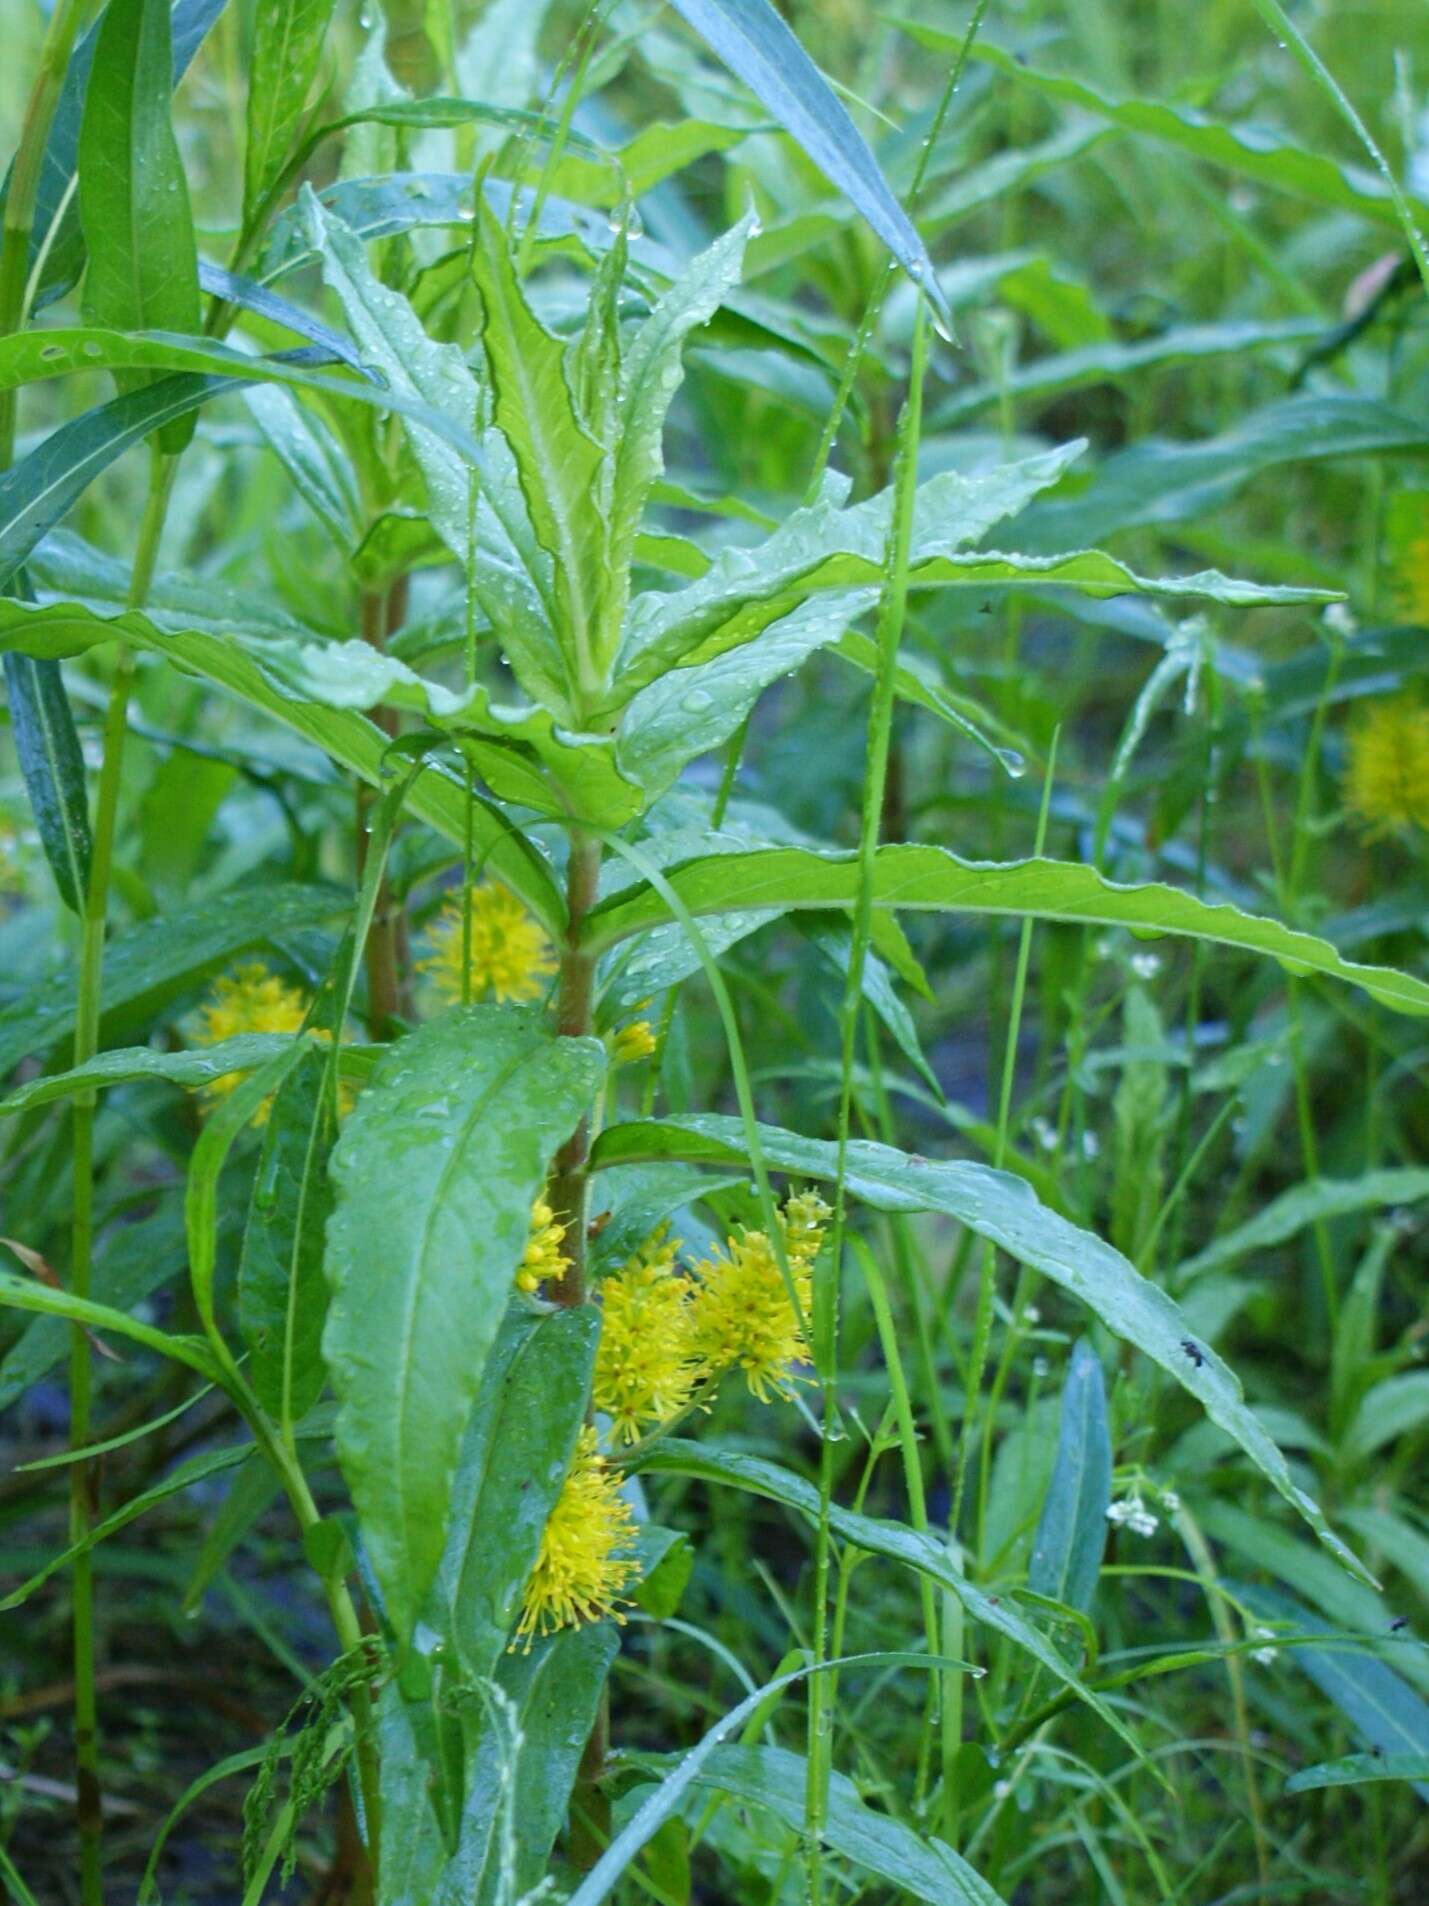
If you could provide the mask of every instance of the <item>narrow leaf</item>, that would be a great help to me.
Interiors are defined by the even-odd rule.
[[[1063,1391],[1056,1461],[1034,1540],[1029,1570],[1029,1586],[1037,1593],[1082,1610],[1089,1608],[1100,1567],[1107,1533],[1106,1510],[1111,1498],[1112,1449],[1109,1435],[1102,1364],[1089,1343],[1082,1339],[1075,1346]]]
[[[5,653],[4,668],[13,739],[39,836],[62,900],[77,916],[83,913],[88,882],[91,846],[84,761],[58,662]]]

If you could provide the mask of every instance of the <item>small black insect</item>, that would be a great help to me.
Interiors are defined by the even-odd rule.
[[[1199,1369],[1205,1364],[1205,1354],[1194,1341],[1188,1338],[1181,1341],[1181,1348],[1189,1360]]]
[[[1408,1617],[1399,1616],[1393,1619],[1390,1624],[1390,1633],[1396,1633],[1404,1629],[1408,1626]]]

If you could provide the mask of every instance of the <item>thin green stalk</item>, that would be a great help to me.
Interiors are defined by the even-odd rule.
[[[822,1398],[820,1510],[815,1542],[813,1639],[815,1668],[827,1660],[830,1523],[835,1464],[838,1291],[846,1207],[846,1168],[852,1110],[854,1063],[865,967],[871,940],[874,874],[881,824],[893,714],[896,661],[905,618],[927,342],[927,307],[921,298],[915,315],[908,394],[900,420],[895,461],[893,510],[885,568],[885,584],[877,631],[878,663],[868,725],[868,763],[863,798],[859,855],[859,884],[854,916],[849,972],[842,1013],[841,1090],[838,1123],[838,1150],[831,1251],[814,1290],[814,1357]],[[833,1677],[816,1673],[810,1683],[805,1833],[805,1850],[810,1906],[818,1906],[822,1896],[821,1843],[826,1818],[835,1686]]]
[[[949,1527],[955,1538],[958,1531],[976,1415],[990,1343],[995,1291],[996,1249],[989,1243],[983,1253],[967,1382],[964,1429],[960,1442]],[[1034,924],[1029,915],[1022,920],[1003,1062],[993,1166],[1001,1170],[1006,1158],[1017,1056]],[[995,1382],[982,1415],[978,1495],[978,1555],[983,1551],[994,1423],[1000,1392]],[[1049,750],[1033,851],[1038,858],[1044,853],[1060,732],[1055,729]]]
[[[104,944],[133,662],[128,648],[119,647],[105,723],[88,889],[85,895],[73,1057],[75,1067],[85,1066],[98,1050]],[[95,1632],[92,1553],[87,1547],[75,1560],[72,1582],[75,1697],[75,1732],[82,1896],[86,1906],[96,1906],[101,1898],[102,1815],[98,1771],[98,1719],[95,1680]],[[98,1095],[93,1090],[77,1095],[73,1107],[71,1292],[84,1300],[91,1295],[94,1218],[93,1132]],[[145,598],[152,578],[172,480],[173,462],[151,445],[150,488],[128,593],[130,608]],[[79,1328],[72,1330],[69,1362],[71,1447],[82,1450],[91,1440],[91,1354],[88,1336]],[[85,1542],[94,1516],[95,1470],[88,1462],[75,1463],[70,1476],[70,1536],[73,1543]]]
[[[580,943],[585,917],[596,902],[602,854],[601,840],[595,833],[571,829],[567,877],[567,923],[561,954],[557,999],[557,1032],[566,1037],[587,1037],[593,1026],[595,959]],[[557,1219],[567,1227],[563,1246],[569,1268],[552,1292],[557,1302],[571,1307],[585,1301],[587,1180],[591,1124],[587,1116],[557,1152],[550,1180],[550,1202]]]

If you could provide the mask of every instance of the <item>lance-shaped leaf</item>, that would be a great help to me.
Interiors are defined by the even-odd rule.
[[[608,707],[611,712],[672,667],[706,661],[751,639],[815,592],[878,585],[883,575],[892,500],[891,489],[849,509],[833,494],[795,513],[761,546],[726,548],[703,577],[679,592],[646,592],[631,605]],[[1084,445],[1077,443],[978,476],[944,471],[920,487],[915,501],[909,575],[911,585],[990,590],[1058,585],[1097,595],[1138,593],[1199,597],[1231,603],[1327,600],[1327,592],[1267,587],[1230,579],[1213,571],[1167,580],[1143,578],[1101,551],[1083,550],[1047,557],[965,552],[1003,518],[1021,511],[1035,494],[1056,481]]]
[[[677,10],[779,121],[831,183],[843,191],[897,259],[947,316],[925,247],[851,118],[769,0],[672,0]]]
[[[88,883],[91,846],[84,761],[58,662],[5,653],[4,670],[13,741],[40,839],[62,900],[77,915],[83,911]]]
[[[610,554],[612,580],[617,592],[611,603],[611,637],[618,638],[623,621],[636,537],[651,487],[663,475],[663,432],[668,412],[682,380],[682,349],[689,334],[709,319],[740,279],[745,248],[755,221],[752,212],[695,259],[661,297],[628,344],[621,364],[617,407]]]
[[[101,22],[86,98],[78,154],[80,216],[89,256],[84,291],[87,312],[100,323],[124,329],[197,332],[200,319],[197,255],[186,179],[170,115],[173,63],[169,0],[110,0]],[[163,424],[159,431],[159,446],[170,455],[182,450],[193,435],[194,417],[188,412]],[[134,378],[123,375],[120,388],[133,388]]]
[[[328,1232],[327,1271],[332,1301],[322,1347],[339,1401],[336,1446],[389,1619],[405,1645],[442,1558],[461,1440],[529,1233],[531,1209],[553,1154],[587,1109],[605,1063],[599,1040],[554,1038],[536,1012],[488,1006],[450,1012],[393,1045],[349,1117],[332,1158],[336,1205]]]
[[[1106,1512],[1111,1496],[1112,1457],[1102,1365],[1091,1345],[1082,1339],[1075,1346],[1062,1394],[1058,1445],[1055,1463],[1034,1540],[1029,1570],[1029,1585],[1035,1592],[1083,1610],[1089,1607],[1100,1568],[1107,1533]]]
[[[850,1194],[877,1210],[942,1212],[1050,1279],[1091,1310],[1112,1331],[1151,1358],[1196,1399],[1345,1565],[1364,1580],[1373,1579],[1332,1531],[1317,1504],[1296,1484],[1284,1457],[1246,1403],[1238,1378],[1212,1349],[1195,1341],[1178,1306],[1109,1244],[1042,1205],[1025,1181],[976,1163],[919,1158],[882,1145],[860,1141],[848,1146],[846,1180]],[[702,1115],[657,1122],[640,1122],[609,1128],[596,1144],[599,1163],[628,1163],[671,1156],[699,1159],[723,1166],[748,1155],[739,1119]],[[838,1146],[761,1126],[761,1146],[770,1167],[824,1180],[838,1175]]]
[[[293,884],[245,886],[151,919],[116,937],[107,947],[103,980],[103,1010],[109,1026],[140,1020],[184,988],[197,985],[234,956],[292,931],[314,928],[339,918],[350,905],[350,896],[339,890]],[[73,969],[60,969],[0,1013],[0,1077],[6,1076],[21,1059],[38,1054],[72,1032],[76,1008],[76,977]]]
[[[998,864],[967,862],[939,846],[890,844],[878,850],[873,879],[874,914],[908,909],[1041,918],[1083,924],[1118,925],[1153,934],[1171,933],[1270,956],[1295,975],[1319,974],[1356,985],[1384,1005],[1412,1014],[1429,1014],[1429,982],[1392,968],[1346,961],[1329,942],[1226,904],[1210,905],[1181,890],[1157,883],[1131,887],[1106,881],[1090,866],[1047,859]],[[785,910],[852,906],[858,889],[859,871],[855,853],[785,847],[703,857],[673,868],[667,876],[686,907],[697,916],[769,908]],[[644,882],[605,899],[586,917],[585,938],[592,950],[601,950],[628,936],[671,919],[664,901]]]
[[[558,604],[552,562],[533,529],[514,458],[500,431],[487,431],[483,438],[475,527],[476,560],[473,565],[471,507],[474,460],[424,422],[408,416],[406,429],[426,484],[432,522],[457,561],[471,572],[471,584],[488,619],[503,632],[512,664],[527,693],[559,710],[566,702],[565,655],[556,632]],[[477,425],[478,387],[458,348],[431,340],[409,301],[374,277],[360,239],[306,188],[299,207],[303,231],[321,261],[325,280],[337,296],[365,362],[380,372],[391,390],[415,398],[470,432]]]
[[[331,1107],[324,1090],[327,1055],[316,1047],[304,1055],[276,1093],[263,1134],[263,1143],[251,1196],[238,1274],[238,1320],[250,1352],[249,1375],[261,1403],[285,1427],[303,1416],[321,1394],[326,1376],[320,1350],[327,1295],[323,1275],[324,1229],[333,1204],[326,1166],[331,1143]]]
[[[526,301],[504,229],[483,193],[477,208],[477,239],[472,256],[473,277],[481,308],[481,341],[491,386],[494,423],[511,448],[533,533],[550,560],[567,676],[566,700],[585,701],[600,684],[602,605],[609,531],[600,479],[604,447],[591,436],[577,412],[567,375],[565,346],[540,323]]]
[[[249,74],[244,180],[244,218],[249,221],[280,172],[300,129],[307,97],[317,70],[335,0],[257,0]]]

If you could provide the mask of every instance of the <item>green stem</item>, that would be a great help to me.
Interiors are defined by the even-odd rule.
[[[595,957],[580,945],[582,923],[596,901],[602,850],[598,836],[575,828],[571,833],[567,880],[568,921],[562,949],[557,1005],[557,1032],[565,1037],[585,1037],[591,1032],[593,1020]],[[556,1155],[550,1182],[549,1200],[557,1219],[567,1227],[564,1248],[569,1268],[552,1293],[558,1303],[574,1307],[585,1300],[587,1178],[591,1127],[589,1118],[584,1118]]]
[[[846,1204],[846,1167],[851,1118],[856,1039],[861,1012],[863,978],[871,939],[874,873],[883,809],[892,722],[897,655],[904,625],[927,345],[926,303],[920,298],[915,315],[908,394],[899,424],[892,516],[885,568],[885,585],[877,632],[878,667],[869,714],[867,771],[862,806],[858,889],[843,1013],[837,1173],[831,1252],[814,1290],[814,1358],[821,1388],[822,1426],[819,1484],[820,1506],[815,1546],[813,1648],[816,1671],[827,1659],[832,1494],[835,1468],[838,1295]],[[835,1677],[816,1672],[810,1682],[805,1821],[805,1852],[810,1906],[818,1906],[822,1896],[821,1844],[827,1815]]]

